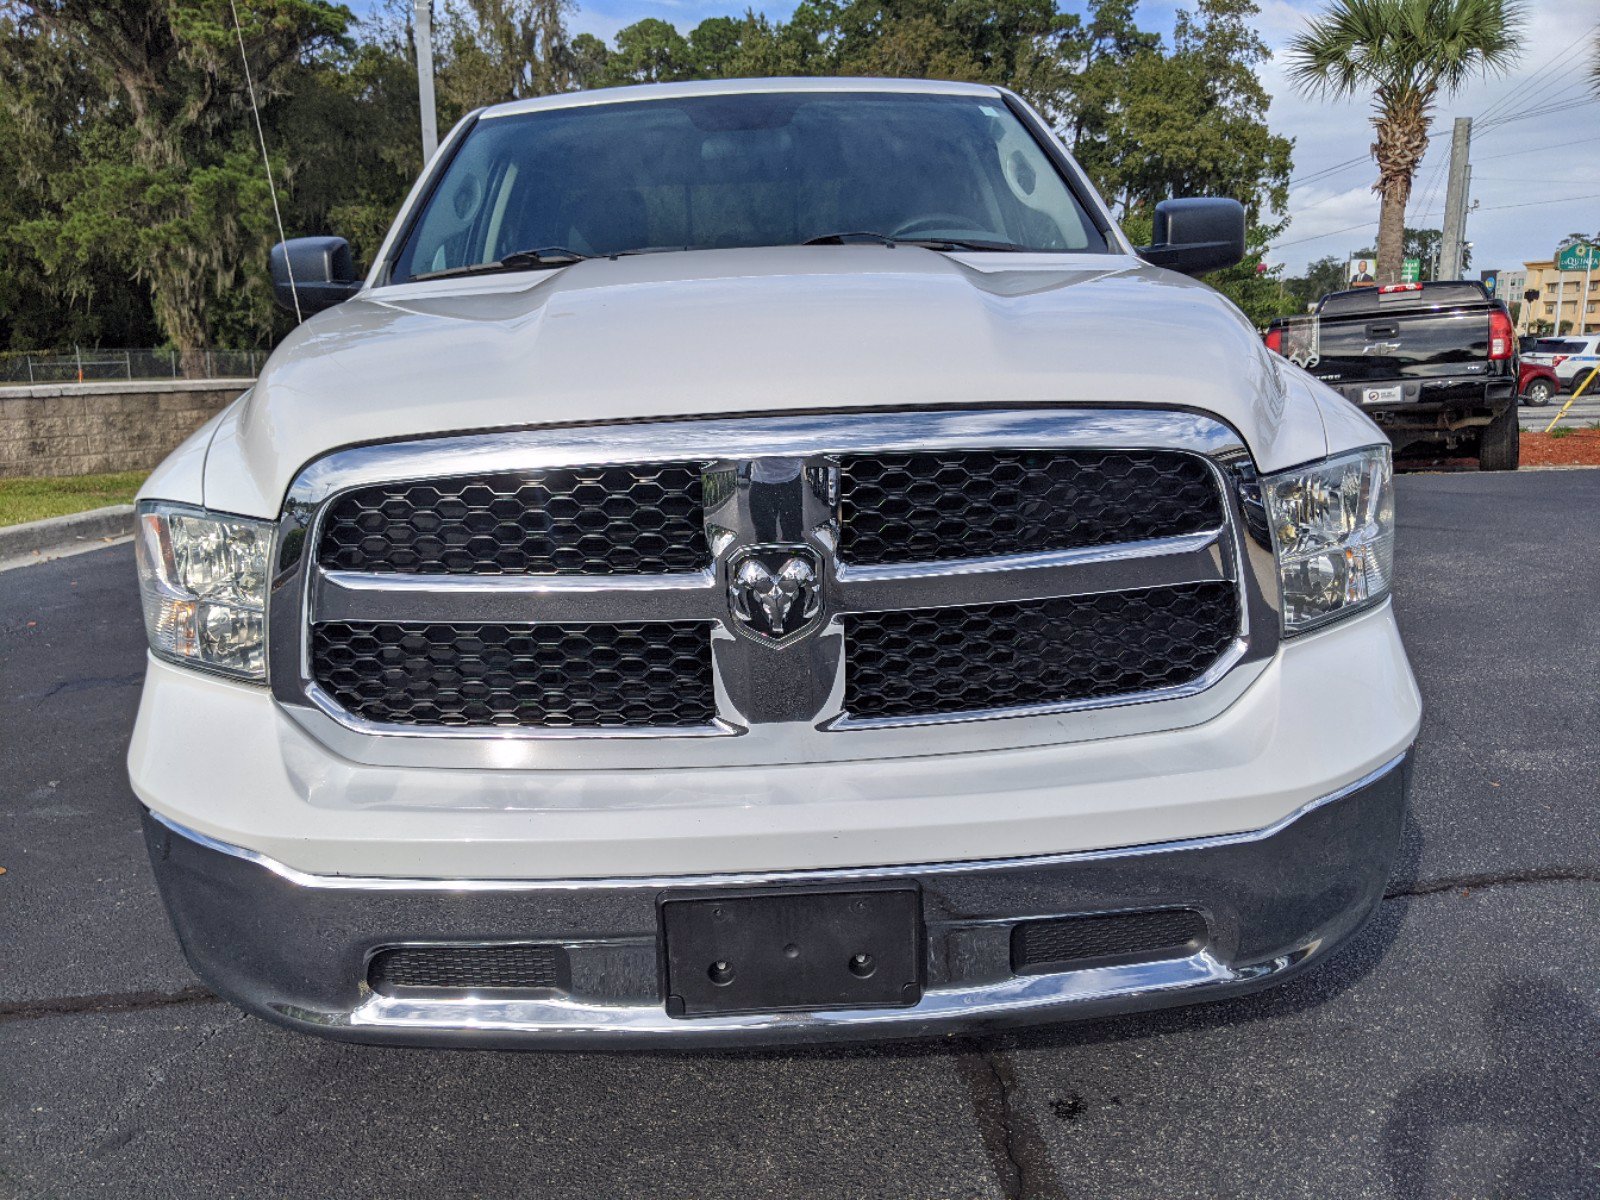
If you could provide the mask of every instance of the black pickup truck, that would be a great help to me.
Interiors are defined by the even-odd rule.
[[[1476,454],[1483,470],[1515,470],[1519,460],[1517,409],[1517,342],[1508,312],[1475,281],[1455,281],[1370,287],[1328,294],[1319,302],[1308,330],[1299,331],[1300,352],[1293,355],[1307,370],[1355,403],[1387,431],[1398,455],[1409,449]]]

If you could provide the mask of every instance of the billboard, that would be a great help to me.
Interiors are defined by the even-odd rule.
[[[1578,243],[1558,252],[1556,259],[1556,266],[1559,271],[1571,271],[1600,269],[1600,248],[1583,243]]]
[[[1348,287],[1372,286],[1376,284],[1375,270],[1376,264],[1374,259],[1365,257],[1350,259],[1347,264],[1346,282]]]

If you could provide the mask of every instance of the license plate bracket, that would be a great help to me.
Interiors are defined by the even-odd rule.
[[[663,897],[659,903],[666,1010],[671,1017],[686,1018],[739,1014],[912,1006],[922,998],[924,948],[920,889],[897,884],[871,888],[804,889],[778,888],[739,892],[679,893]]]

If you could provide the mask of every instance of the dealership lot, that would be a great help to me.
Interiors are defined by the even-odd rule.
[[[144,641],[126,545],[0,575],[0,965],[0,1197],[392,1194],[407,1196],[1206,1196],[1245,1193],[1302,1197],[1592,1196],[1600,1192],[1600,598],[1600,471],[1402,477],[1399,614],[1427,707],[1404,858],[1379,917],[1341,958],[1281,989],[1223,1004],[975,1040],[794,1053],[621,1056],[402,1051],[330,1044],[282,1032],[205,996],[185,967],[155,896],[122,763],[142,671]]]
[[[1584,395],[1577,397],[1564,393],[1543,406],[1522,405],[1519,409],[1519,422],[1523,430],[1542,432],[1569,401],[1573,401],[1562,420],[1562,424],[1574,428],[1586,427],[1600,420],[1600,394],[1591,395],[1587,390]]]

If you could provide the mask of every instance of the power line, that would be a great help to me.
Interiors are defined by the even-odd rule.
[[[1292,178],[1288,181],[1290,186],[1300,183],[1308,183],[1324,177],[1339,173],[1364,162],[1370,161],[1370,154],[1364,154],[1345,162],[1298,177]]]
[[[1487,212],[1527,207],[1551,205],[1596,199],[1600,199],[1600,193],[1588,195],[1502,205],[1481,208],[1477,211]]]
[[[1519,177],[1505,177],[1483,176],[1474,174],[1473,183],[1486,182],[1500,182],[1537,185],[1552,185],[1569,184],[1577,182],[1570,177],[1546,179]]]
[[[1559,143],[1504,152],[1494,155],[1486,156],[1476,161],[1483,162],[1510,156],[1564,149],[1570,146],[1600,141],[1600,135],[1591,137],[1576,139]]]
[[[1514,101],[1522,99],[1527,93],[1529,88],[1539,83],[1548,72],[1576,54],[1581,54],[1587,47],[1590,35],[1600,29],[1599,20],[1580,35],[1568,42],[1564,50],[1560,51],[1528,77],[1513,84],[1508,91],[1478,114],[1475,122],[1482,123],[1498,112],[1507,110]]]
[[[1418,203],[1414,206],[1408,203],[1408,216],[1414,216],[1416,222],[1420,224],[1422,214],[1428,210],[1444,178],[1448,164],[1448,157],[1441,157],[1435,166],[1427,185],[1413,193]]]
[[[1490,212],[1529,207],[1546,206],[1577,202],[1594,199],[1600,199],[1600,193],[1590,195],[1567,197],[1482,207],[1475,211],[1480,212]],[[1434,214],[1429,213],[1422,215],[1430,216]]]
[[[1371,228],[1377,223],[1369,220],[1354,225],[1312,236],[1273,244],[1267,248],[1268,252],[1283,248],[1329,237],[1359,229],[1366,229]]]
[[[1509,123],[1567,111],[1600,102],[1591,97],[1542,108],[1538,108],[1511,115],[1498,120],[1490,126],[1491,130]]]
[[[1576,202],[1600,198],[1600,192],[1590,195],[1559,198],[1485,207],[1475,210],[1481,212],[1488,212],[1529,207],[1545,206]],[[1349,232],[1360,229],[1372,229],[1377,222],[1369,220],[1357,224],[1311,236],[1272,244],[1267,248],[1268,252]],[[1418,217],[1436,215],[1430,212],[1423,212]]]

